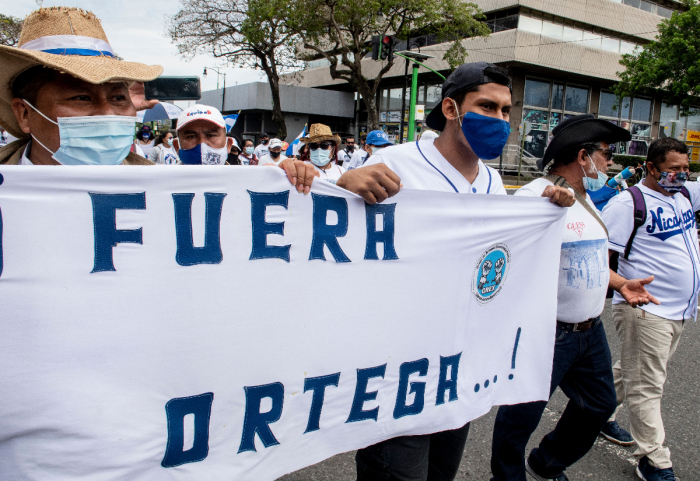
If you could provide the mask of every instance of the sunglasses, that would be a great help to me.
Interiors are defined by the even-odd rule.
[[[328,142],[323,142],[319,143],[310,143],[308,147],[312,150],[316,150],[320,147],[323,150],[328,150],[331,146],[332,144]]]

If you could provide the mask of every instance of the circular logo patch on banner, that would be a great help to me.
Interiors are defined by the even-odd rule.
[[[473,276],[472,290],[476,298],[480,303],[484,304],[491,301],[500,291],[506,279],[507,272],[511,263],[510,253],[506,245],[499,243],[491,246],[481,256],[475,268]]]

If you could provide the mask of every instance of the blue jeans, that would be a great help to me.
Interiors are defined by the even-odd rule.
[[[588,331],[573,332],[571,328],[557,324],[550,394],[559,386],[569,399],[567,406],[554,430],[544,437],[538,448],[533,449],[529,458],[529,463],[537,473],[545,477],[556,477],[586,454],[593,445],[602,428],[616,408],[616,394],[614,386],[610,351],[602,322],[597,318]],[[536,429],[547,402],[534,402],[500,407],[495,422],[493,437],[491,465],[493,476],[492,481],[526,481],[524,461],[525,449],[531,435]]]
[[[469,430],[470,424],[468,423],[461,428],[426,435],[408,436],[402,436],[384,441],[360,450],[356,453],[357,481],[452,481],[456,476],[462,457]]]

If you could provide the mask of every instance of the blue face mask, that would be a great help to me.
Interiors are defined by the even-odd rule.
[[[44,146],[35,136],[31,137],[45,149],[52,154],[53,159],[63,165],[119,165],[129,153],[132,143],[133,130],[136,122],[136,117],[119,116],[115,115],[70,117],[59,117],[57,122],[50,119],[24,99],[24,101],[32,108],[50,122],[59,126],[60,145],[57,151],[53,152]]]
[[[310,150],[310,159],[313,164],[319,167],[322,167],[328,164],[330,160],[331,149],[324,150],[319,148],[315,150]]]
[[[224,165],[228,156],[227,148],[215,149],[203,143],[201,143],[191,149],[184,149],[180,148],[179,152],[179,156],[182,163],[188,165]]]
[[[150,134],[148,133],[142,133],[142,137],[144,141],[145,141],[149,140],[150,136]]]
[[[608,176],[598,170],[595,164],[589,156],[588,156],[597,174],[597,178],[588,177],[585,171],[582,166],[584,174],[583,180],[584,188],[589,191],[596,191],[601,189],[606,183],[608,179]]]
[[[246,154],[248,155],[252,155],[254,152],[254,147],[247,147],[245,150]]]
[[[460,119],[460,123],[463,133],[474,153],[481,159],[489,160],[500,156],[507,142],[508,137],[510,133],[510,124],[503,120],[478,114],[469,112]],[[456,102],[454,103],[459,115],[459,113]]]

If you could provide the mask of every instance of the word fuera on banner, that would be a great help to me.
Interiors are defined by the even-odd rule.
[[[221,167],[167,169],[132,167],[62,168],[7,166],[0,170],[0,306],[0,468],[11,479],[177,479],[272,479],[335,455],[393,437],[456,429],[495,406],[548,398],[555,324],[557,275],[564,211],[543,200],[407,191],[374,207],[332,184],[315,181],[310,196],[295,193],[280,170]]]

